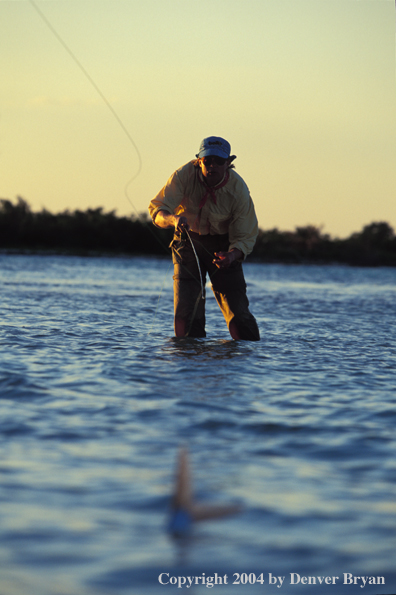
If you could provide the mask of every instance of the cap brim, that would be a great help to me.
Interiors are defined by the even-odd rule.
[[[222,158],[227,159],[229,158],[229,154],[217,148],[210,148],[203,151],[202,151],[196,155],[197,158],[201,158],[209,156],[217,156]]]

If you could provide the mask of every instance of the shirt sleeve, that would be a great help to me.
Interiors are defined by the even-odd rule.
[[[160,210],[164,210],[174,215],[176,210],[182,201],[184,196],[184,185],[181,178],[181,169],[172,174],[165,185],[155,197],[151,201],[148,208],[150,216],[155,224],[155,219],[157,214]]]
[[[238,189],[238,197],[229,229],[230,250],[234,248],[241,250],[245,258],[252,252],[258,235],[258,222],[253,203],[249,190],[245,183],[241,179],[240,183],[242,187]]]

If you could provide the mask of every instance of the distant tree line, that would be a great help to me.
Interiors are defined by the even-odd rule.
[[[105,213],[102,208],[71,211],[54,214],[44,209],[40,212],[32,212],[27,202],[19,196],[15,204],[6,199],[0,199],[0,249],[5,250],[86,254],[102,253],[148,255],[167,255],[173,231],[156,228],[146,214],[135,217],[117,217],[114,211]],[[345,239],[332,239],[318,227],[310,225],[296,228],[293,232],[274,229],[264,231],[260,229],[257,241],[250,259],[262,262],[295,264],[302,263],[339,263],[362,266],[396,266],[396,238],[393,228],[386,222],[373,222],[358,232]]]
[[[265,231],[260,230],[254,251],[252,256],[263,262],[306,263],[339,263],[357,266],[396,266],[396,239],[393,228],[387,222],[374,222],[363,227],[362,231],[355,233],[345,239],[332,239],[328,234],[322,234],[320,228],[310,225],[303,227],[297,227],[294,232],[283,232],[276,229]]]
[[[114,211],[104,213],[103,208],[89,209],[82,211],[78,210],[71,212],[67,210],[58,214],[54,214],[44,209],[40,212],[32,212],[27,202],[19,196],[15,205],[7,199],[0,199],[0,249],[18,249],[36,251],[72,252],[82,254],[93,252],[101,252],[135,254],[164,254],[171,240],[172,234],[169,230],[156,229],[147,215],[142,215],[138,217],[117,217]]]

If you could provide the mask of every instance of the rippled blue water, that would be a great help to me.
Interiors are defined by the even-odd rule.
[[[252,310],[263,334],[260,343],[232,342],[214,299],[208,292],[208,338],[197,340],[172,338],[172,271],[166,259],[0,255],[1,308],[0,345],[0,595],[109,595],[208,592],[204,585],[183,589],[157,582],[161,572],[174,576],[228,575],[228,584],[214,586],[215,594],[297,593],[353,593],[396,594],[396,450],[395,359],[396,269],[245,264]],[[234,517],[198,524],[189,540],[175,540],[165,531],[177,453],[181,444],[189,447],[196,497],[204,502],[240,502],[243,511]],[[338,576],[335,586],[291,584],[291,573],[307,576]],[[343,575],[384,577],[386,585],[343,585]],[[233,585],[234,573],[263,573],[264,584]],[[282,588],[268,584],[268,574],[285,577]]]

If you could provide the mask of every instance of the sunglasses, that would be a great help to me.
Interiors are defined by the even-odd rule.
[[[221,166],[225,164],[227,160],[226,158],[222,158],[217,156],[211,156],[207,157],[204,157],[202,160],[205,166],[208,166],[212,164],[213,163],[217,165]]]

